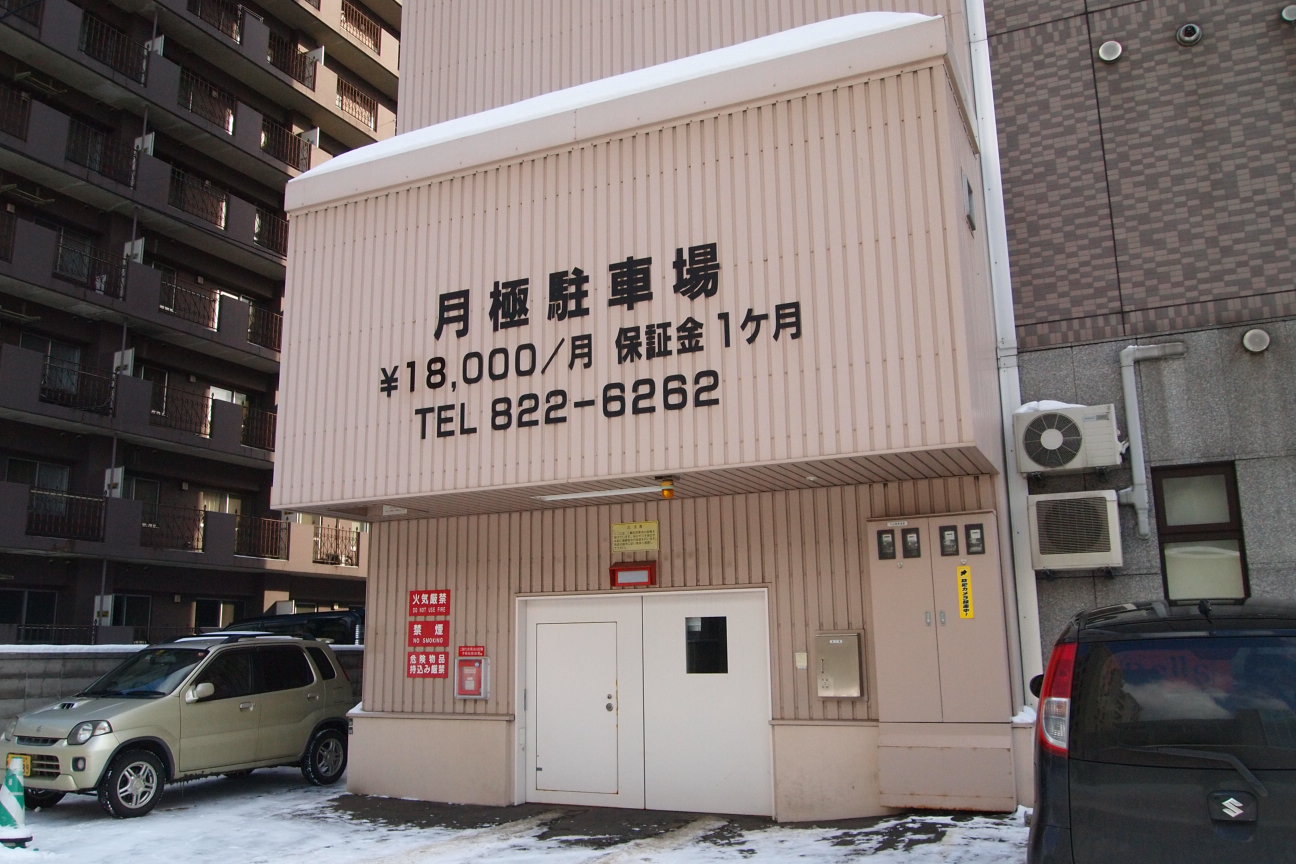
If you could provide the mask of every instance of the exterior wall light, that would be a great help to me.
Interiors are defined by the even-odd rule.
[[[1245,332],[1242,338],[1242,344],[1245,349],[1252,353],[1260,353],[1264,351],[1269,347],[1271,340],[1270,334],[1266,330],[1258,328],[1254,328]]]
[[[1113,40],[1109,40],[1104,42],[1100,45],[1097,53],[1099,58],[1103,61],[1110,64],[1115,62],[1122,56],[1123,50],[1123,46],[1117,41]]]

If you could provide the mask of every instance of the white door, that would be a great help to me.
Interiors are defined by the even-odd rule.
[[[523,733],[527,801],[768,815],[773,813],[767,618],[765,591],[730,591],[526,600],[526,728]]]
[[[644,655],[646,784],[645,803],[649,809],[772,815],[771,711],[767,619],[764,592],[689,592],[644,597]]]
[[[526,712],[528,732],[526,746],[527,800],[554,803],[643,808],[642,670],[639,655],[641,640],[641,614],[637,598],[592,598],[528,603]]]

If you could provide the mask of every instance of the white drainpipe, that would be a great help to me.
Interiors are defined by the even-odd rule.
[[[1014,579],[1016,658],[1022,674],[1022,690],[1015,695],[1021,704],[1034,705],[1035,699],[1024,685],[1042,670],[1041,634],[1035,572],[1031,563],[1028,531],[1027,484],[1025,477],[1013,469],[1016,461],[1012,414],[1021,404],[1014,311],[990,63],[987,28],[983,0],[965,0],[965,11],[970,42],[972,84],[978,142],[981,148],[982,184],[986,216],[986,235],[996,330],[1001,412],[1005,454],[1005,477]]]
[[[1130,446],[1133,485],[1118,492],[1118,499],[1120,503],[1134,507],[1137,521],[1137,533],[1140,538],[1151,537],[1149,518],[1149,499],[1140,410],[1135,369],[1135,364],[1143,360],[1182,356],[1186,353],[1186,347],[1182,341],[1149,345],[1129,345],[1120,351],[1121,375],[1126,417],[1127,433]]]

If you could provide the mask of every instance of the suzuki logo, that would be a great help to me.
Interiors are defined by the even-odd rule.
[[[1257,817],[1257,803],[1254,796],[1246,792],[1234,790],[1214,792],[1209,797],[1211,818],[1218,821],[1237,822],[1254,822]]]

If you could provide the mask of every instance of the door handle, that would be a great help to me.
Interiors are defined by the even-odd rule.
[[[245,712],[254,710],[254,702],[245,702],[239,704],[239,710]]]
[[[321,696],[317,693],[308,693],[305,698],[309,701],[318,701]]]
[[[925,622],[925,626],[932,627],[932,614],[930,610],[929,610],[924,613]]]
[[[943,609],[939,613],[939,622],[942,627],[946,625],[947,622],[946,617],[946,613]]]

